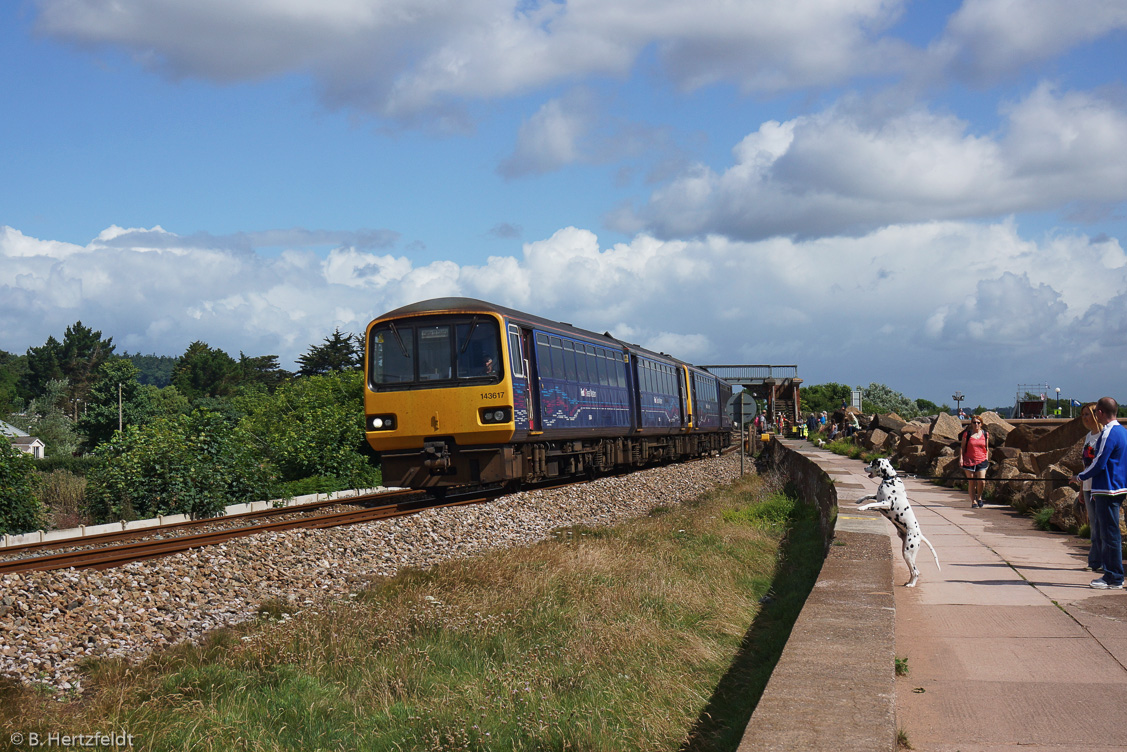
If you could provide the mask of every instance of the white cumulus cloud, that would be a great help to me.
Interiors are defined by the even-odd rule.
[[[1058,208],[1075,201],[1117,205],[1127,201],[1127,110],[1120,104],[1083,92],[1061,92],[1043,83],[1024,99],[1006,107],[1007,125],[1000,134],[972,134],[966,121],[919,107],[887,115],[870,113],[866,102],[846,100],[820,113],[787,121],[763,123],[733,149],[734,164],[720,174],[701,164],[655,192],[636,216],[619,221],[625,227],[637,222],[664,237],[700,236],[715,233],[752,241],[778,235],[802,237],[867,232],[888,224],[943,219],[985,218]]]
[[[36,239],[8,227],[0,228],[0,348],[21,353],[78,320],[113,337],[120,350],[178,355],[194,340],[248,355],[274,354],[289,363],[336,328],[357,333],[376,315],[415,301],[446,296],[476,297],[615,336],[695,362],[798,364],[808,383],[845,380],[855,384],[884,383],[938,401],[956,387],[986,405],[998,405],[1013,384],[1063,379],[1089,394],[1112,391],[1127,363],[1127,257],[1119,239],[1062,233],[1030,241],[1011,220],[993,224],[938,222],[895,224],[857,237],[739,241],[715,235],[692,241],[664,241],[646,234],[605,248],[590,230],[571,227],[475,266],[440,260],[418,266],[409,257],[342,246],[324,255],[299,248],[264,255],[215,237],[204,243],[161,230],[132,230],[139,246],[106,245],[106,237],[123,238],[113,229],[83,247]],[[169,242],[154,248],[154,236]]]

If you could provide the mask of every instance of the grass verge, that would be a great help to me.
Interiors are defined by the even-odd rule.
[[[4,734],[124,730],[134,736],[134,748],[170,750],[511,750],[735,749],[821,566],[822,546],[814,512],[758,476],[748,476],[729,487],[616,528],[574,528],[557,532],[555,539],[531,547],[505,550],[376,582],[349,602],[292,615],[265,603],[258,622],[213,633],[204,645],[182,645],[135,665],[119,661],[91,662],[88,693],[64,703],[20,687],[0,688]]]

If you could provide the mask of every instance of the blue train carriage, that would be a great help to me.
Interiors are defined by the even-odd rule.
[[[731,431],[733,427],[729,412],[733,396],[733,390],[731,385],[707,371],[693,366],[686,365],[685,370],[687,382],[689,386],[692,409],[691,422],[693,431],[709,433]]]
[[[597,474],[622,466],[703,453],[700,442],[669,440],[692,429],[689,418],[690,384],[682,363],[592,332],[473,299],[449,298],[420,302],[393,311],[371,322],[366,333],[365,382],[366,439],[381,458],[385,483],[409,487],[443,489],[451,486],[532,482],[561,475]]]

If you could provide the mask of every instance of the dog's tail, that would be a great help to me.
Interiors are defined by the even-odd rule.
[[[941,571],[941,568],[939,563],[937,554],[934,548],[928,539],[921,534],[921,538],[928,546],[932,553],[936,563],[937,569]]]

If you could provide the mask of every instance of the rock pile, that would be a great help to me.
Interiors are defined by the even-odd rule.
[[[996,502],[1008,503],[1022,511],[1051,506],[1055,510],[1050,522],[1065,531],[1079,526],[1072,507],[1078,489],[1068,487],[1068,479],[1082,468],[1081,452],[1086,431],[1079,417],[1061,425],[1026,423],[1016,427],[992,411],[980,415],[990,439],[990,466],[987,475]],[[894,414],[873,416],[867,429],[856,434],[855,441],[867,449],[884,453],[893,458],[901,471],[929,478],[953,482],[965,478],[960,463],[960,434],[964,427],[961,421],[945,412],[938,415],[906,421]]]
[[[517,493],[477,506],[430,509],[417,514],[348,527],[257,534],[219,545],[103,571],[77,569],[0,575],[0,673],[25,682],[40,682],[72,693],[81,689],[80,661],[89,656],[120,656],[136,661],[163,646],[197,638],[215,628],[255,618],[260,609],[282,603],[287,611],[307,609],[325,598],[345,598],[376,577],[389,576],[406,567],[423,567],[496,548],[524,545],[550,537],[556,529],[578,525],[611,525],[646,514],[656,506],[685,502],[717,484],[730,482],[740,474],[740,459],[734,454],[561,488]]]

